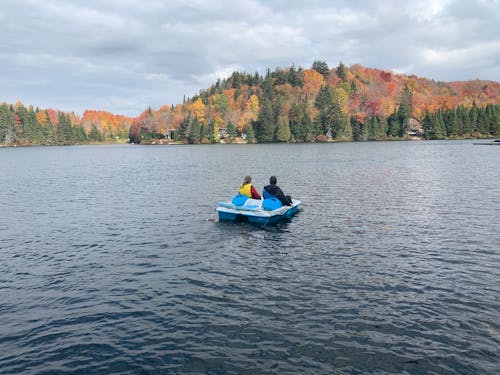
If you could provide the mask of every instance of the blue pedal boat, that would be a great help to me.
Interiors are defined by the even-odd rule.
[[[298,211],[301,201],[293,199],[291,206],[283,206],[281,202],[276,198],[269,198],[262,200],[254,199],[241,195],[236,195],[231,202],[218,202],[216,210],[218,214],[219,220],[234,221],[247,221],[251,223],[264,224],[272,224],[286,218],[290,218],[295,215]]]

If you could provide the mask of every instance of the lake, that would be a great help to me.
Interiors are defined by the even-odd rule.
[[[0,148],[0,374],[81,373],[158,373],[255,374],[290,373],[499,374],[500,366],[500,147],[473,146],[471,141],[424,141],[314,144],[137,146],[130,145]],[[272,226],[255,226],[248,223],[217,222],[215,202],[232,198],[247,173],[259,192],[273,174],[284,191],[303,202],[303,209],[291,220]]]

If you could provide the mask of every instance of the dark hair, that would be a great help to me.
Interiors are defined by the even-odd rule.
[[[270,179],[270,183],[271,185],[275,185],[277,183],[277,179],[276,176],[271,176]]]

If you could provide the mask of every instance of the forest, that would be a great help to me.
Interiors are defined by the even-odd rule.
[[[165,105],[158,109],[147,108],[144,112],[133,118],[102,111],[88,110],[80,117],[72,113],[26,106],[20,102],[13,104],[4,103],[0,105],[0,145],[48,145],[104,142],[159,143],[248,143],[357,141],[419,139],[500,138],[500,82],[476,80],[457,82],[442,82],[355,65],[348,67],[341,62],[331,69],[325,61],[315,61],[309,69],[295,67],[268,69],[265,74],[233,72],[229,77],[218,81],[191,98],[185,98],[178,105]]]

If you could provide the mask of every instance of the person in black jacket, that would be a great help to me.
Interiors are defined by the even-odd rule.
[[[276,185],[277,181],[277,180],[276,176],[271,176],[270,179],[270,184],[264,187],[263,196],[264,199],[273,197],[277,198],[281,201],[283,205],[290,206],[292,205],[292,200],[291,196],[287,195],[285,197],[285,195],[281,189]]]

